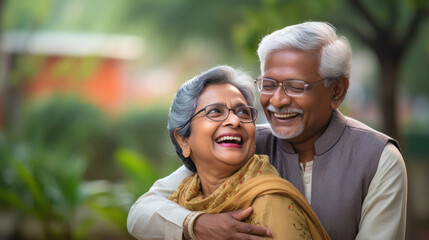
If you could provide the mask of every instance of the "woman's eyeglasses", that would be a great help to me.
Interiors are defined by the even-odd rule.
[[[204,111],[206,117],[213,121],[222,121],[226,120],[229,116],[231,110],[235,114],[241,123],[250,123],[255,121],[257,117],[258,113],[257,109],[253,107],[244,105],[238,107],[234,109],[231,109],[226,106],[222,104],[211,104],[196,112],[182,127],[186,126],[192,119],[200,113]]]

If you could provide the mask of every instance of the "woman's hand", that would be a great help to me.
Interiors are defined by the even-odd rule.
[[[265,239],[263,238],[272,236],[270,230],[264,227],[241,222],[245,219],[250,215],[253,210],[251,206],[249,208],[232,212],[228,212],[216,214],[204,214],[200,216],[195,220],[193,228],[195,235],[197,239],[235,239],[258,240]]]

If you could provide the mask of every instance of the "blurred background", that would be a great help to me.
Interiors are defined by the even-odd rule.
[[[199,73],[216,65],[227,64],[244,69],[255,78],[260,74],[256,53],[257,45],[263,36],[285,26],[309,20],[328,21],[350,40],[353,50],[353,72],[347,97],[341,107],[341,111],[399,140],[406,163],[409,181],[407,239],[429,239],[429,127],[429,1],[417,0],[282,0],[216,0],[131,0],[127,1],[111,0],[0,0],[0,239],[131,239],[126,230],[126,216],[133,202],[150,187],[156,179],[166,176],[181,165],[169,140],[166,129],[169,106],[179,85]],[[259,123],[266,121],[260,113]]]

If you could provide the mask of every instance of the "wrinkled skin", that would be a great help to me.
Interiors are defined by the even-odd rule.
[[[252,225],[247,223],[241,222],[250,215],[253,210],[251,206],[249,208],[242,210],[217,214],[203,214],[197,218],[194,224],[194,233],[197,239],[217,239],[260,240],[264,239],[264,237],[270,237],[271,233],[269,229],[260,226]]]

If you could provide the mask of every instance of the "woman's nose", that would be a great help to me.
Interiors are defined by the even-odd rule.
[[[228,116],[223,123],[226,125],[230,125],[231,126],[236,127],[241,125],[240,119],[236,116],[234,111],[232,110],[228,110],[230,111]]]

